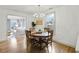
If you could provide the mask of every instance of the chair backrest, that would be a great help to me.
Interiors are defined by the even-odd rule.
[[[29,39],[31,35],[31,31],[25,30],[26,37]]]
[[[49,31],[49,28],[44,28],[44,31],[47,32]]]
[[[51,40],[53,36],[53,30],[48,31],[48,34],[51,34],[49,35],[50,37]]]

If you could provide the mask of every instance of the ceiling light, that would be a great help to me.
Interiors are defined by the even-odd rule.
[[[41,9],[40,5],[37,5],[38,9],[38,12],[33,15],[35,18],[40,18],[45,16],[45,14],[40,11],[40,7]]]

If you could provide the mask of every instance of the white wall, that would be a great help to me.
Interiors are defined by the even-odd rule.
[[[30,30],[28,29],[31,28],[32,16],[33,15],[28,15],[27,18],[27,22],[26,26],[27,26],[26,30]]]
[[[56,30],[55,34],[56,34],[54,38],[56,38],[54,40],[67,45],[73,47],[77,46],[76,45],[77,37],[79,30],[79,25],[78,27],[79,23],[79,6],[62,6],[64,7],[56,8],[55,11],[56,15],[55,13],[56,17]]]
[[[25,20],[29,20],[30,17],[27,18],[27,17],[29,14],[24,13],[16,11],[9,10],[0,8],[0,41],[8,39],[7,38],[6,36],[7,32],[7,16],[9,15],[22,16],[26,17],[27,19]],[[28,23],[28,22],[27,21],[27,23]]]

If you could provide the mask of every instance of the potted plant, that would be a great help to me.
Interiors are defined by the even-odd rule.
[[[36,26],[35,22],[32,22],[32,27],[34,28]]]

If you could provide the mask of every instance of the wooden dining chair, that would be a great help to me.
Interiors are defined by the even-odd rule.
[[[30,52],[31,50],[31,31],[25,30],[26,38],[26,40],[27,52]]]
[[[41,46],[42,44],[41,48],[42,46],[41,50],[44,50],[46,47],[48,52],[49,51],[48,48],[48,39],[46,38],[42,38],[42,41]]]
[[[49,30],[48,33],[49,39],[48,37],[48,42],[51,43],[52,43],[53,37],[53,30]]]
[[[48,46],[50,43],[52,47],[52,42],[53,34],[53,30],[50,31],[48,31],[48,37],[42,39],[42,43],[44,44],[42,47],[43,50],[46,46],[48,53],[49,51]]]
[[[40,44],[38,38],[34,37],[31,35],[31,31],[26,30],[25,33],[26,31],[27,43],[27,52],[33,52],[33,49],[39,48],[40,46]],[[30,48],[29,46],[30,44]]]
[[[49,28],[44,28],[44,32],[48,32],[49,30]]]
[[[30,38],[31,32],[32,31],[25,30],[26,36],[28,38]]]

